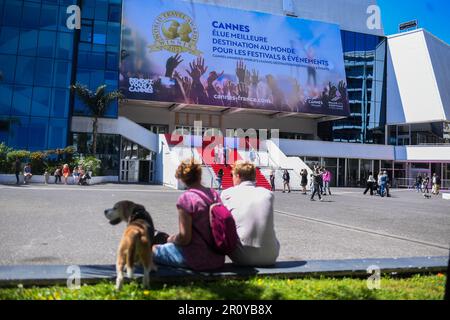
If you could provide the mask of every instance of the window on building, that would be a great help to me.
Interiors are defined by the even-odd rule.
[[[1,55],[0,53],[0,70],[2,74],[2,82],[0,83],[12,83],[14,82],[14,78],[16,63],[16,56],[12,55]]]
[[[13,87],[12,85],[0,84],[0,115],[9,115],[11,110],[11,106],[13,93]]]
[[[51,109],[50,116],[60,118],[67,118],[68,116],[69,110],[69,103],[70,93],[68,89],[56,89],[56,87],[53,91]]]
[[[39,19],[41,15],[41,7],[39,3],[35,3],[26,1],[23,5],[22,26],[22,28],[38,29],[39,27]]]
[[[17,149],[28,149],[28,137],[29,117],[11,117],[10,120],[9,140],[8,141],[10,147]]]
[[[29,124],[29,130],[28,149],[32,151],[40,150],[44,150],[47,148],[48,130],[48,118],[31,118]]]
[[[0,30],[0,53],[7,54],[17,54],[19,39],[20,33],[19,28],[7,27],[2,27]]]
[[[51,88],[45,87],[34,87],[33,92],[32,106],[31,113],[32,116],[48,117],[50,113],[51,95]]]
[[[16,86],[14,89],[12,108],[11,114],[13,115],[24,116],[28,116],[30,112],[32,97],[32,87],[22,86]]]
[[[88,43],[92,43],[93,41],[93,35],[94,31],[93,26],[94,24],[92,20],[86,19],[82,19],[81,25],[80,36],[80,41],[83,42]]]
[[[41,9],[40,22],[40,27],[41,29],[50,30],[56,30],[58,26],[59,8],[58,6],[51,5],[47,5],[43,4]]]
[[[23,1],[11,0],[9,0],[5,2],[4,6],[4,10],[2,20],[2,24],[6,26],[11,26],[20,27],[22,18],[22,7]]]

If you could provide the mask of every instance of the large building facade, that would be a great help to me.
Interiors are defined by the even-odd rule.
[[[102,160],[106,172],[124,182],[164,183],[165,161],[162,156],[161,135],[170,133],[177,129],[194,134],[195,122],[201,121],[204,129],[216,128],[224,132],[228,129],[279,129],[280,149],[286,156],[300,159],[304,164],[323,163],[333,172],[333,185],[358,186],[363,184],[369,172],[388,171],[395,186],[410,186],[417,173],[439,173],[449,188],[450,172],[449,124],[450,119],[449,76],[449,46],[422,30],[386,37],[382,28],[372,28],[367,24],[371,17],[367,9],[377,1],[343,0],[334,3],[331,11],[327,0],[278,1],[240,1],[234,0],[212,1],[178,1],[179,3],[206,4],[235,9],[237,14],[245,10],[339,25],[349,104],[349,115],[342,117],[313,114],[209,106],[133,99],[111,106],[101,121],[97,154]],[[118,68],[148,49],[125,21],[123,9],[139,5],[139,1],[116,0],[52,1],[0,0],[0,114],[0,141],[16,149],[45,150],[74,145],[81,154],[90,153],[92,144],[90,111],[70,93],[68,88],[71,83],[79,82],[93,88],[106,83],[109,90],[122,89],[119,83],[123,75]],[[81,7],[81,30],[71,30],[66,27],[67,7],[73,3]],[[135,61],[144,70],[149,68],[144,61]]]

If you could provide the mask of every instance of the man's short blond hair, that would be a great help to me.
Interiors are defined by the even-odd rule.
[[[254,164],[250,162],[246,161],[239,160],[234,164],[233,169],[233,174],[239,176],[242,181],[252,181],[252,182],[256,181],[256,168]]]

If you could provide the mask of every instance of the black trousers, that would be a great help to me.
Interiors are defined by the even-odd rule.
[[[20,172],[15,172],[16,179],[16,183],[19,184],[20,183],[20,179],[19,178]]]
[[[374,185],[374,183],[372,182],[367,182],[367,186],[364,192],[364,195],[367,194],[367,193],[370,189],[370,195],[373,195]]]
[[[319,184],[315,185],[317,184],[314,184],[314,188],[313,192],[311,196],[311,199],[314,199],[315,195],[317,194],[319,198],[320,201],[322,197],[321,198],[321,193]]]

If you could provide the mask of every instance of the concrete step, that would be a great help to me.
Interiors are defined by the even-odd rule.
[[[219,280],[224,278],[237,279],[245,279],[256,276],[300,278],[305,277],[369,277],[368,268],[373,266],[377,267],[382,275],[404,275],[446,272],[448,264],[448,256],[439,257],[421,257],[389,259],[370,259],[336,260],[294,261],[278,262],[275,266],[262,268],[244,267],[238,267],[227,263],[223,269],[213,272],[196,272],[188,270],[161,266],[157,272],[151,274],[151,281],[171,283],[199,280]],[[69,278],[73,273],[73,266],[61,265],[26,265],[22,266],[0,266],[0,287],[14,287],[20,284],[26,286],[33,286],[66,285]],[[116,276],[115,265],[93,265],[89,266],[79,266],[81,284],[94,284],[106,280],[114,280]],[[142,271],[137,268],[136,277],[142,277]]]

